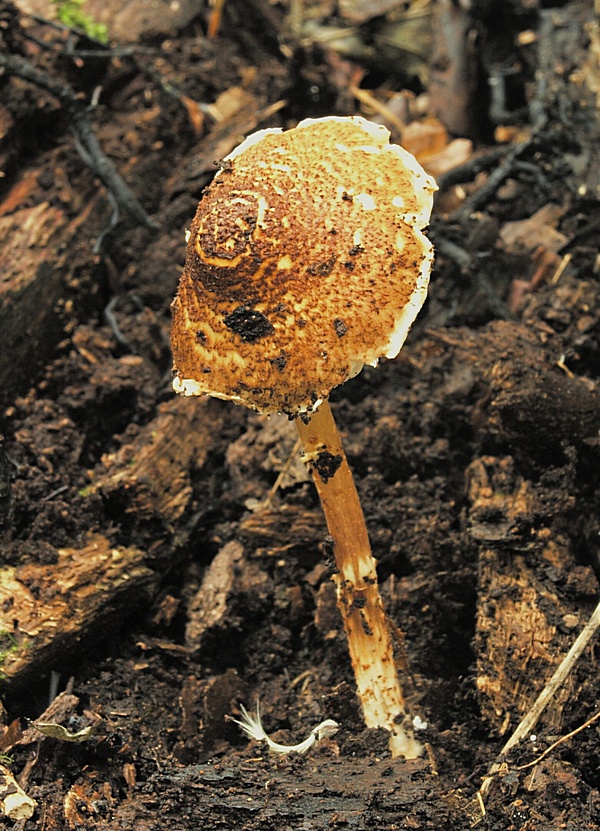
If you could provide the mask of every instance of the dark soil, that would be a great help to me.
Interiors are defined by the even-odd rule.
[[[351,59],[289,33],[283,5],[229,0],[217,37],[207,38],[208,11],[176,30],[139,35],[138,42],[112,50],[1,3],[4,75],[0,76],[0,263],[0,433],[0,656],[5,714],[0,706],[0,750],[5,765],[36,804],[34,815],[14,822],[21,829],[373,829],[587,829],[600,827],[600,739],[596,722],[560,743],[532,767],[521,768],[598,713],[600,688],[593,644],[585,650],[527,740],[512,750],[482,801],[476,794],[487,772],[596,607],[600,495],[599,137],[600,35],[592,3],[511,2],[501,22],[480,3],[466,21],[469,60],[463,74],[435,61],[429,75],[403,71],[392,60]],[[349,91],[357,66],[368,90],[423,92],[431,82],[432,105],[443,119],[438,86],[449,78],[462,91],[464,131],[475,145],[463,167],[444,172],[430,233],[438,252],[428,301],[399,357],[363,373],[333,393],[332,402],[366,514],[386,608],[398,629],[407,667],[403,675],[411,714],[422,718],[426,754],[414,762],[389,758],[386,734],[364,728],[330,575],[331,557],[316,492],[297,458],[275,494],[270,491],[295,448],[294,426],[284,418],[267,419],[222,401],[175,398],[171,388],[170,311],[185,253],[184,233],[217,163],[250,131],[324,114],[367,114]],[[286,744],[301,741],[320,720],[333,718],[341,730],[303,756],[278,757],[246,739],[229,717],[259,700],[267,733]],[[112,184],[80,147],[86,121],[135,204],[107,191]],[[80,742],[43,734],[27,724],[40,717],[73,733],[95,726]],[[508,230],[550,204],[556,218],[523,229],[520,245],[510,244]],[[358,26],[369,44],[388,18],[383,14]],[[482,91],[504,85],[503,106]],[[505,143],[495,143],[500,126],[511,133]],[[444,3],[434,9],[439,27]]]

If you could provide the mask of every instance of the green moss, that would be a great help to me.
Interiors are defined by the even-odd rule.
[[[56,7],[59,20],[66,26],[70,28],[79,29],[83,31],[89,37],[102,43],[108,43],[108,29],[105,24],[94,21],[83,9],[84,0],[52,0]]]
[[[6,656],[16,651],[18,647],[18,644],[14,635],[6,630],[0,629],[0,663],[2,663]]]
[[[6,630],[0,629],[0,679],[2,676],[1,667],[2,667],[7,657],[8,656],[17,652],[19,648],[19,644],[13,635]]]

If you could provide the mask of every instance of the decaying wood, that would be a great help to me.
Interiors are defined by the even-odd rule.
[[[369,760],[367,765],[358,753],[355,761],[335,758],[333,744],[287,765],[276,764],[269,759],[253,758],[241,767],[223,763],[190,765],[181,770],[156,775],[156,787],[161,793],[161,818],[166,825],[184,814],[190,827],[218,827],[221,823],[231,827],[294,828],[300,827],[360,829],[365,828],[415,828],[452,827],[449,810],[441,806],[435,795],[437,779],[431,775],[425,761]],[[152,792],[153,776],[143,793],[137,793],[136,799],[126,800],[117,807],[115,817],[125,827],[142,829],[156,810],[156,794]]]
[[[229,602],[232,595],[240,597],[248,596],[251,603],[256,604],[265,600],[268,595],[268,575],[255,564],[245,559],[243,546],[238,541],[232,541],[224,546],[214,558],[206,572],[199,590],[194,597],[188,610],[188,621],[186,627],[186,643],[193,651],[200,651],[208,644],[221,643],[221,650],[225,647],[226,640],[240,630],[241,622],[234,605]],[[241,608],[245,605],[242,599]]]
[[[143,428],[133,442],[123,445],[117,452],[103,456],[98,478],[89,489],[113,497],[120,494],[128,513],[135,514],[137,518],[156,519],[167,529],[173,530],[173,525],[192,504],[193,498],[191,479],[192,472],[202,467],[220,434],[222,419],[214,401],[207,398],[200,399],[177,397],[159,406],[157,416]]]
[[[158,578],[144,563],[145,553],[134,547],[114,547],[105,537],[95,536],[84,547],[58,550],[58,561],[51,565],[27,564],[17,568],[7,567],[0,569],[0,636],[3,685],[13,690],[31,683],[39,684],[39,676],[59,667],[65,659],[110,634],[135,607],[147,603]]]
[[[89,818],[98,814],[98,804],[103,806],[104,811],[110,810],[116,801],[109,784],[95,771],[86,771],[82,777],[70,788],[64,799],[64,815],[68,829],[77,829],[89,825]]]
[[[246,685],[236,671],[230,668],[224,673],[204,678],[189,676],[182,686],[179,701],[182,717],[179,732],[179,741],[173,751],[176,758],[183,763],[197,761],[198,752],[203,752],[214,745],[215,741],[225,738],[229,741],[238,741],[240,736],[238,727],[231,721],[230,716],[239,706],[239,702],[246,700]]]
[[[227,3],[218,42],[204,41],[202,23],[167,43],[147,44],[126,61],[63,56],[70,43],[87,47],[78,36],[42,44],[17,38],[7,46],[73,83],[85,107],[98,83],[102,143],[130,174],[143,173],[148,202],[162,212],[157,234],[121,229],[106,239],[105,260],[95,265],[89,253],[105,222],[92,208],[78,230],[60,230],[90,199],[84,179],[52,162],[65,157],[62,136],[43,129],[62,107],[38,108],[29,84],[29,107],[7,96],[14,82],[5,82],[0,119],[0,152],[5,160],[2,269],[26,281],[0,290],[0,393],[12,407],[3,424],[6,457],[0,464],[0,532],[12,564],[49,556],[66,544],[89,525],[120,536],[117,558],[106,539],[48,564],[0,570],[2,672],[29,695],[9,695],[3,750],[14,755],[14,775],[40,806],[25,828],[245,828],[467,828],[469,819],[450,800],[457,785],[471,791],[575,639],[596,601],[597,581],[575,558],[595,554],[598,441],[597,253],[598,141],[598,23],[587,0],[566,5],[514,2],[532,30],[517,46],[532,72],[527,97],[532,118],[516,124],[522,148],[494,179],[498,160],[515,150],[509,143],[492,151],[476,179],[476,162],[468,171],[464,216],[437,217],[465,268],[440,252],[426,325],[439,327],[429,338],[418,325],[400,359],[358,379],[338,404],[349,434],[347,448],[367,499],[367,518],[398,621],[404,624],[432,749],[431,765],[390,762],[382,736],[353,732],[359,723],[353,691],[338,680],[349,675],[332,586],[317,550],[327,533],[307,487],[298,482],[273,500],[273,511],[260,510],[278,468],[260,468],[269,448],[250,436],[225,453],[244,417],[204,402],[175,401],[154,410],[166,393],[158,380],[168,367],[157,329],[168,329],[167,311],[189,205],[241,133],[256,128],[279,94],[290,95],[286,121],[348,102],[353,61],[337,62],[303,48],[290,59],[272,36],[279,77],[263,61],[256,23],[238,18],[243,4]],[[102,739],[59,747],[53,737],[18,746],[16,716],[32,712],[49,668],[78,673],[72,658],[157,585],[140,550],[178,565],[166,590],[163,609],[139,635],[144,657],[114,643],[103,649],[102,673],[77,674],[77,694],[113,725],[117,746]],[[591,728],[530,771],[501,777],[481,828],[596,828],[600,814],[593,764],[598,754],[598,732]],[[559,275],[552,269],[510,309],[520,322],[486,324],[511,296],[511,279],[529,278],[533,252],[512,254],[501,229],[537,211],[548,199],[560,206],[558,258],[572,253],[571,267]],[[321,709],[343,725],[334,741],[307,757],[275,761],[223,719],[236,701],[252,706],[257,695],[272,723],[293,733]],[[598,701],[597,671],[586,648],[574,673],[539,723],[540,746],[585,720]],[[108,338],[100,315],[104,303],[134,291],[155,321],[119,308],[115,317],[126,339]],[[204,118],[194,143],[158,81],[191,97]],[[238,112],[216,123],[205,105],[238,83]],[[59,149],[47,154],[36,142],[10,142],[30,127]],[[486,278],[486,302],[464,287],[479,268]],[[508,759],[516,764],[540,755],[529,741]],[[427,622],[440,634],[449,620],[451,633],[438,649]],[[21,377],[32,393],[16,403],[13,390]],[[219,546],[214,570],[193,555],[209,556]],[[263,571],[250,591],[248,564]],[[89,286],[95,267],[112,278]],[[309,88],[327,94],[317,104],[305,96]],[[39,216],[30,246],[24,229]],[[38,503],[45,522],[30,528]],[[10,35],[10,3],[0,16]],[[373,73],[351,83],[372,87]],[[452,329],[457,321],[475,321],[473,328]],[[74,301],[73,313],[61,315],[61,304]],[[385,85],[371,97],[391,100]],[[453,633],[463,654],[456,665]],[[97,492],[85,503],[85,482]]]
[[[454,347],[452,372],[464,393],[469,388],[474,395],[479,390],[479,402],[475,412],[477,430],[484,429],[512,451],[530,455],[539,460],[557,462],[565,445],[588,449],[596,445],[600,426],[600,389],[592,380],[566,372],[560,365],[562,344],[560,338],[516,322],[498,320],[479,331],[456,330],[449,336],[440,333],[440,340]],[[597,290],[583,283],[574,298],[574,289],[562,297],[561,302],[569,311],[575,328],[580,312],[575,303],[585,308],[588,303],[598,301]]]
[[[598,604],[566,655],[560,663],[553,675],[503,747],[497,759],[491,767],[480,789],[481,797],[485,796],[491,785],[494,775],[500,771],[509,751],[527,738],[533,731],[545,709],[555,697],[593,637],[595,636],[600,625],[600,604]],[[540,756],[539,760],[569,736],[574,735],[600,718],[600,712],[570,733],[555,742]],[[521,767],[526,770],[536,764],[535,760]]]
[[[512,458],[483,457],[470,465],[469,472],[469,518],[471,536],[480,544],[478,604],[475,644],[477,656],[477,684],[482,712],[490,724],[502,735],[528,712],[533,702],[571,646],[578,632],[590,613],[589,602],[581,603],[581,597],[590,600],[596,596],[597,582],[591,569],[577,565],[566,539],[542,519],[549,510],[539,489],[515,473]],[[560,731],[563,705],[575,692],[575,679],[568,678],[549,709],[545,730]]]
[[[561,446],[571,445],[580,448],[597,443],[600,420],[600,389],[592,382],[565,372],[559,365],[560,355],[552,362],[541,344],[536,344],[524,328],[514,326],[515,347],[523,346],[524,354],[517,354],[514,347],[508,354],[498,354],[497,360],[484,375],[483,381],[487,388],[489,398],[485,405],[489,417],[488,425],[501,441],[506,442],[538,459],[557,461],[561,455]]]
[[[90,264],[93,239],[94,211],[98,209],[94,199],[71,221],[61,207],[44,202],[0,216],[0,238],[2,242],[2,267],[0,273],[0,399],[28,386],[33,378],[33,368],[42,366],[52,355],[54,347],[64,333],[65,315],[71,311],[67,306],[71,284],[78,280],[81,287],[80,273],[83,266]]]
[[[316,547],[324,541],[327,535],[327,531],[322,512],[310,510],[289,502],[275,509],[261,509],[249,514],[240,522],[240,534],[251,543],[255,554],[265,554],[269,556],[280,556],[291,550],[305,551]]]
[[[25,685],[35,677],[57,667],[68,657],[85,647],[99,631],[105,636],[136,606],[148,602],[158,581],[157,575],[144,564],[148,553],[134,547],[113,547],[105,537],[94,537],[85,547],[58,550],[58,563],[50,565],[27,564],[17,569],[5,568],[0,571],[0,626],[2,654],[1,670],[6,684],[12,688]],[[219,437],[221,421],[213,401],[179,397],[161,405],[155,418],[143,428],[132,443],[124,445],[114,454],[104,456],[97,477],[88,490],[98,490],[107,498],[118,500],[137,522],[152,521],[171,535],[176,523],[194,505],[191,473],[203,465]],[[183,544],[189,531],[187,523],[180,523],[178,542]]]

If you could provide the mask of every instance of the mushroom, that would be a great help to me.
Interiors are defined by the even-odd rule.
[[[415,758],[421,749],[407,724],[405,704],[394,659],[393,643],[378,587],[376,568],[356,488],[328,402],[331,390],[359,373],[364,365],[376,366],[381,357],[395,358],[425,300],[433,257],[433,248],[423,232],[431,213],[435,183],[405,149],[389,144],[388,130],[357,116],[306,119],[288,132],[268,128],[251,135],[229,155],[202,198],[187,237],[187,256],[173,310],[174,390],[187,395],[207,394],[241,403],[262,413],[285,413],[295,420],[334,544],[338,600],[366,725],[389,730],[391,754]]]

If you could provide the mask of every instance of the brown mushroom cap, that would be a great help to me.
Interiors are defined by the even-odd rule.
[[[306,120],[290,131],[264,130],[249,137],[231,155],[202,198],[189,233],[185,267],[173,307],[172,344],[176,374],[174,389],[185,394],[208,394],[232,400],[263,412],[297,413],[313,409],[335,387],[357,374],[365,364],[375,365],[381,356],[395,357],[425,299],[433,256],[432,248],[422,230],[428,223],[436,185],[409,153],[390,143],[388,130],[358,117]]]

